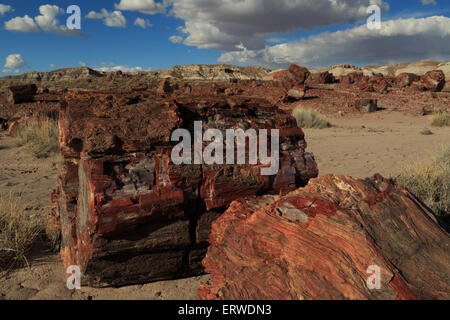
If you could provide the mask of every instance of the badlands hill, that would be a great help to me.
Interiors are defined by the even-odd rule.
[[[422,75],[429,71],[434,70],[442,70],[446,76],[446,79],[450,79],[450,62],[441,62],[429,60],[424,60],[412,63],[408,63],[396,64],[384,66],[373,66],[357,67],[352,65],[344,64],[345,65],[332,66],[324,69],[316,70],[314,71],[319,72],[327,71],[336,76],[346,75],[352,72],[358,71],[362,71],[365,75],[370,76],[380,73],[386,76],[390,76],[394,77],[402,73],[413,73],[418,75]]]
[[[196,80],[217,81],[233,79],[245,80],[258,79],[263,79],[271,71],[262,67],[244,67],[220,64],[221,65],[197,65],[175,66],[167,69],[163,69],[154,71],[142,72],[122,73],[121,71],[115,72],[103,72],[94,70],[87,67],[73,68],[68,68],[47,72],[32,72],[0,78],[1,80],[18,81],[58,81],[79,80],[106,77],[110,74],[125,74],[131,76],[147,76],[159,78],[173,78],[187,80]]]
[[[274,71],[263,67],[255,66],[242,67],[223,64],[216,65],[197,65],[175,66],[170,68],[153,71],[126,73],[120,71],[112,72],[102,72],[85,67],[75,68],[68,68],[47,72],[32,72],[0,78],[0,92],[4,91],[9,85],[25,83],[36,83],[38,87],[59,90],[66,89],[85,91],[111,90],[132,87],[147,87],[157,85],[161,79],[166,78],[193,82],[212,81],[219,82],[233,79],[244,80],[272,80]],[[422,75],[431,70],[442,70],[446,76],[446,79],[450,79],[450,62],[443,62],[424,60],[423,61],[385,66],[371,66],[359,67],[347,64],[334,66],[319,70],[313,70],[312,72],[319,72],[328,71],[337,77],[361,70],[365,75],[370,76],[380,73],[386,76],[395,76],[404,72]]]

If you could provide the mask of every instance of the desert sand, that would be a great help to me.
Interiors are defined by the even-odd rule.
[[[321,175],[332,173],[341,174],[362,178],[378,173],[387,177],[395,176],[404,165],[417,161],[423,161],[431,157],[442,146],[450,141],[450,128],[433,128],[429,127],[429,117],[412,116],[392,111],[381,111],[376,113],[340,118],[329,118],[334,126],[328,129],[305,129],[308,151],[314,153]],[[200,282],[209,281],[209,276],[162,282],[119,288],[108,288],[100,289],[86,288],[76,291],[69,291],[66,287],[66,276],[58,254],[52,252],[41,242],[35,249],[30,259],[31,267],[14,270],[0,280],[0,299],[132,299],[196,299],[196,290]],[[44,216],[49,209],[51,191],[54,187],[61,162],[57,156],[43,160],[35,159],[22,148],[15,145],[15,140],[4,133],[0,133],[0,193],[11,193],[20,194],[27,203],[29,212]],[[421,135],[423,128],[431,128],[432,135]]]

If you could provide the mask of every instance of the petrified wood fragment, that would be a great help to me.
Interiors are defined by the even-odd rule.
[[[149,92],[124,94],[68,93],[60,109],[60,149],[66,161],[53,197],[53,210],[50,216],[48,229],[54,239],[58,239],[58,225],[61,238],[61,255],[66,266],[75,265],[81,267],[84,283],[94,286],[118,286],[193,275],[203,272],[201,262],[206,251],[211,222],[235,199],[255,194],[284,193],[306,184],[308,180],[318,174],[314,157],[305,151],[306,145],[303,132],[296,125],[295,119],[263,99],[238,96],[229,97],[225,93],[212,96],[193,96],[183,94],[167,98]],[[222,131],[229,129],[280,129],[280,169],[275,176],[264,176],[260,174],[261,165],[240,164],[232,165],[213,165],[201,164],[175,165],[171,158],[171,152],[176,143],[171,141],[171,134],[176,129],[182,128],[192,132],[194,121],[202,121],[204,130],[212,128]],[[244,152],[248,154],[248,143]]]
[[[348,177],[328,175],[311,181],[306,188],[297,190],[285,196],[274,196],[254,197],[233,202],[228,210],[214,222],[209,239],[211,245],[203,262],[207,272],[212,275],[213,285],[201,285],[198,291],[200,299],[450,299],[450,239],[448,233],[440,227],[435,217],[407,191],[378,175],[371,179],[361,180]],[[380,289],[369,289],[372,273],[377,267],[380,272]]]

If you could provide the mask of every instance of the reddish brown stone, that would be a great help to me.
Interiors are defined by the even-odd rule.
[[[445,85],[445,76],[442,70],[434,70],[429,72],[428,72],[424,75],[421,77],[421,81],[427,90],[435,92],[441,92]]]
[[[290,73],[294,76],[295,80],[299,82],[301,84],[303,84],[310,75],[311,74],[307,68],[298,66],[299,65],[292,64],[288,69],[289,73]]]
[[[319,73],[312,73],[308,78],[305,83],[309,86],[324,84],[331,84],[335,82],[335,79],[333,75],[327,71]]]
[[[374,112],[378,110],[378,103],[376,99],[358,99],[360,98],[353,100],[352,106],[357,110],[368,113],[369,112]]]
[[[61,255],[66,266],[77,265],[81,267],[85,283],[94,286],[117,286],[198,274],[203,271],[200,263],[206,250],[204,234],[209,232],[208,222],[214,215],[213,211],[222,211],[235,199],[256,194],[287,193],[319,174],[313,156],[305,151],[306,144],[302,130],[297,127],[295,119],[263,99],[238,95],[228,96],[220,85],[199,88],[199,93],[214,91],[224,93],[197,96],[172,93],[173,100],[150,93],[110,94],[80,93],[68,93],[60,109],[60,149],[67,160],[52,198],[53,202],[48,229],[54,239],[58,239],[56,229],[61,226]],[[280,129],[280,169],[275,176],[261,176],[261,165],[174,165],[171,160],[171,151],[175,143],[171,141],[171,133],[179,127],[192,131],[195,120],[203,120],[203,130],[214,128],[223,132],[227,129]]]
[[[319,299],[450,299],[449,256],[450,240],[448,233],[440,227],[435,217],[407,191],[380,176],[364,180],[330,175],[311,180],[306,188],[299,189],[285,196],[266,196],[233,202],[228,210],[213,223],[209,239],[210,245],[203,263],[212,280],[212,285],[203,284],[198,291],[200,299],[242,300]],[[367,281],[374,272],[367,269],[374,265],[380,269],[380,289],[368,290]]]
[[[415,82],[420,80],[420,77],[414,74],[410,73],[400,73],[395,79],[395,84],[399,87],[403,88],[404,87],[408,87],[412,85]]]
[[[293,64],[289,68],[288,70],[284,70],[273,73],[273,79],[281,83],[285,90],[289,90],[296,86],[303,85],[308,77],[310,76],[310,72],[306,68],[297,66]]]

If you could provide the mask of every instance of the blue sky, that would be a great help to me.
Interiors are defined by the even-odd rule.
[[[261,65],[273,68],[293,63],[316,67],[339,63],[369,64],[427,59],[450,60],[449,34],[450,30],[450,0],[415,0],[404,1],[394,0],[376,0],[382,9],[382,28],[387,20],[393,22],[384,29],[390,31],[367,32],[357,27],[364,27],[368,14],[361,15],[361,9],[370,4],[372,0],[341,0],[349,6],[344,10],[331,7],[327,0],[300,0],[293,6],[290,0],[246,0],[223,0],[214,5],[215,0],[164,0],[165,12],[161,13],[162,0],[99,0],[95,1],[79,0],[60,1],[42,0],[13,1],[0,0],[0,59],[3,75],[33,71],[47,71],[53,69],[85,65],[94,68],[133,70],[155,70],[183,64],[213,64],[222,62],[243,65]],[[67,7],[75,4],[81,8],[83,36],[69,36],[37,24],[40,6],[55,5],[65,12]],[[88,19],[87,15],[92,11],[99,14],[103,8],[109,14],[116,10],[126,21],[126,25],[112,21],[108,26],[105,19]],[[27,15],[33,20],[40,32],[31,33],[16,24],[15,30],[8,22],[15,18],[22,18]],[[60,11],[52,20],[58,19],[58,26],[65,26],[68,15]],[[136,18],[147,20],[151,25],[144,28],[134,25]],[[174,43],[168,39],[174,36],[179,38],[180,43]],[[426,48],[421,48],[420,42],[426,41]],[[348,34],[338,32],[347,29]],[[330,41],[336,43],[331,49]],[[437,15],[440,19],[431,19]],[[397,51],[396,44],[401,44]]]

